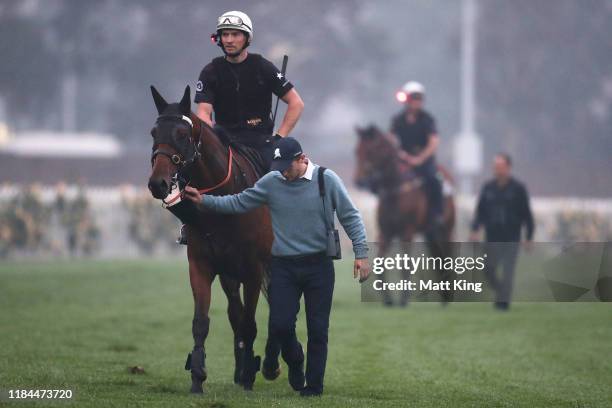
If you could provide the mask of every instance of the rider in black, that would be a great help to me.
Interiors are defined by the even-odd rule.
[[[303,102],[293,86],[273,64],[259,54],[249,54],[246,49],[253,40],[253,26],[249,17],[240,11],[225,12],[218,20],[217,30],[213,37],[226,55],[216,58],[201,71],[196,87],[195,101],[198,105],[198,117],[213,127],[212,115],[213,111],[216,126],[221,127],[229,133],[232,139],[249,147],[255,148],[260,154],[263,167],[267,170],[272,159],[272,148],[274,140],[287,136],[296,124],[303,109]],[[273,138],[273,125],[271,117],[273,95],[277,96],[289,105],[280,126]]]
[[[399,157],[414,168],[415,172],[422,177],[429,204],[428,220],[429,232],[435,232],[442,223],[443,204],[442,185],[437,173],[437,169],[434,155],[439,143],[439,139],[434,118],[422,108],[425,91],[424,86],[417,82],[412,81],[405,84],[397,94],[397,99],[404,104],[406,108],[393,117],[391,125],[391,132],[397,136],[403,149]]]
[[[261,55],[246,52],[253,39],[253,26],[249,16],[240,11],[228,11],[218,18],[216,34],[211,35],[226,56],[216,58],[202,69],[196,86],[195,101],[198,105],[197,112],[198,117],[210,126],[216,128],[218,133],[227,132],[232,140],[256,150],[258,154],[256,166],[267,172],[272,159],[272,153],[275,143],[279,138],[288,136],[297,123],[304,106],[303,101],[293,86],[275,66]],[[288,105],[280,126],[273,137],[274,126],[271,116],[273,93]],[[178,243],[186,245],[187,241],[182,228]]]

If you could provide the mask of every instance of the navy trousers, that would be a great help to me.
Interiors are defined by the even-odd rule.
[[[306,385],[319,392],[323,392],[323,382],[327,357],[328,333],[329,322],[335,278],[333,262],[329,257],[323,254],[300,259],[293,259],[273,256],[271,264],[271,280],[269,288],[270,313],[269,320],[269,334],[279,342],[283,358],[289,365],[300,364],[304,359],[302,348],[297,339],[295,329],[297,315],[299,311],[301,295],[304,295],[308,337],[306,369]],[[266,347],[267,358],[278,358],[274,355],[274,347]]]
[[[488,255],[485,267],[485,275],[496,294],[496,302],[509,304],[511,300],[515,269],[520,247],[518,242],[488,242],[485,247]],[[501,276],[497,273],[497,269],[501,264],[502,270]]]

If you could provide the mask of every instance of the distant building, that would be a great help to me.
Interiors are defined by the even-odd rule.
[[[109,134],[89,133],[72,133],[45,131],[32,131],[28,132],[23,132],[13,137],[5,138],[4,143],[0,143],[0,152],[16,156],[33,158],[38,157],[73,158],[105,158],[110,159],[118,157],[121,153],[121,146],[118,140],[113,136]]]
[[[0,183],[34,183],[53,184],[63,181],[70,183],[82,182],[92,185],[116,185],[124,183],[130,183],[146,185],[146,178],[150,167],[148,156],[150,146],[143,146],[142,152],[131,153],[125,152],[119,140],[114,135],[88,132],[70,132],[30,131],[12,135],[0,124]]]

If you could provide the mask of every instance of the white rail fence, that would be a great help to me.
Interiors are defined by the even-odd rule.
[[[126,185],[113,188],[87,187],[82,190],[88,202],[91,216],[97,228],[97,247],[89,256],[108,258],[150,256],[185,255],[184,247],[174,244],[180,223],[155,200],[146,189]],[[608,241],[612,239],[612,199],[554,198],[535,198],[531,202],[536,222],[535,241]],[[42,230],[45,244],[35,250],[29,248],[12,250],[7,256],[19,258],[32,256],[41,258],[70,256],[67,246],[67,232],[52,209],[58,195],[58,188],[51,186],[30,187],[42,205],[50,213]],[[351,197],[362,213],[370,241],[377,241],[376,209],[377,201],[375,196],[358,190],[350,190]],[[455,241],[467,240],[476,200],[475,196],[457,196],[456,200],[458,213]],[[10,212],[16,201],[26,190],[22,187],[5,185],[0,188],[0,207],[3,213]],[[60,188],[67,201],[74,200],[79,193],[79,188],[73,185]],[[134,228],[139,231],[140,236],[156,235],[157,241],[148,247],[134,238]],[[159,223],[160,219],[165,227],[161,230],[149,230],[147,224]],[[347,257],[351,254],[349,241],[343,236]],[[140,209],[136,220],[133,209],[136,205]],[[72,255],[84,255],[78,251]]]

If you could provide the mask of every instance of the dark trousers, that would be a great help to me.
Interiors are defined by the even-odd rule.
[[[304,358],[303,352],[295,331],[297,315],[300,307],[300,299],[303,293],[306,313],[308,339],[306,373],[306,382],[307,386],[319,392],[323,392],[323,382],[327,357],[328,331],[335,277],[333,262],[330,258],[324,255],[320,255],[301,260],[278,257],[273,257],[271,264],[271,282],[268,290],[270,303],[269,334],[280,343],[283,358],[289,366],[301,363]],[[278,358],[278,350],[275,354],[274,346],[266,347],[266,358]]]
[[[430,226],[434,218],[443,215],[443,197],[442,184],[437,174],[437,168],[434,160],[431,158],[424,162],[421,166],[415,168],[415,172],[424,180],[424,189],[427,196],[429,206],[428,217],[428,223]]]
[[[519,242],[487,242],[486,247],[487,259],[485,267],[485,275],[491,286],[494,290],[496,295],[496,302],[506,303],[510,303],[512,292],[515,268],[519,250]],[[497,269],[501,264],[502,270],[501,276],[498,276]]]

